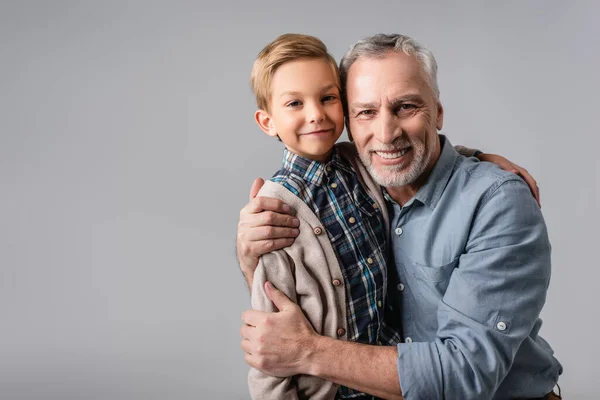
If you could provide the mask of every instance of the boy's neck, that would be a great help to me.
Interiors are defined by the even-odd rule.
[[[287,151],[300,157],[313,161],[324,163],[330,162],[333,156],[334,148],[331,148],[329,152],[328,152],[324,155],[314,155],[300,154],[297,152],[292,150],[286,146]]]

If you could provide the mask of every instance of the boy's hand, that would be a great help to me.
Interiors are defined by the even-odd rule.
[[[531,192],[541,209],[540,191],[536,181],[529,173],[526,169],[519,166],[513,163],[504,157],[499,155],[482,153],[477,156],[479,160],[493,163],[497,165],[504,170],[515,173],[525,180],[525,182],[529,185]]]
[[[295,238],[299,233],[299,220],[293,216],[294,212],[291,207],[281,200],[267,197],[256,197],[264,182],[261,178],[257,178],[253,183],[250,193],[250,202],[241,210],[238,226],[236,245],[237,254],[241,269],[250,285],[260,256],[269,252],[289,246],[294,242]]]

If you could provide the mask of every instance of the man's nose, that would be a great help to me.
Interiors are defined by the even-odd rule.
[[[386,113],[382,113],[379,118],[377,126],[374,127],[374,135],[376,139],[380,142],[384,144],[391,144],[397,137],[401,136],[402,132],[401,128],[398,123],[395,117]]]

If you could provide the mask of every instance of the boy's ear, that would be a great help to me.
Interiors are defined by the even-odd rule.
[[[271,116],[264,110],[260,109],[255,112],[255,119],[259,127],[268,135],[274,137],[278,136]]]

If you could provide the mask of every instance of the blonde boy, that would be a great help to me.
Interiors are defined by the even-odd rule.
[[[282,199],[295,210],[300,221],[299,234],[294,244],[289,247],[266,254],[260,258],[252,286],[252,305],[255,310],[276,311],[265,291],[265,282],[270,282],[299,305],[317,332],[336,338],[371,344],[397,344],[400,339],[397,328],[387,328],[383,321],[387,290],[386,241],[387,212],[380,189],[372,180],[356,156],[356,149],[349,143],[334,145],[345,127],[337,64],[319,39],[308,35],[285,34],[266,46],[259,54],[252,70],[251,82],[259,110],[255,114],[256,122],[267,135],[280,138],[285,146],[282,167],[262,188],[259,195]],[[248,380],[253,399],[328,399],[370,396],[308,375],[280,378],[268,376],[252,368]]]

